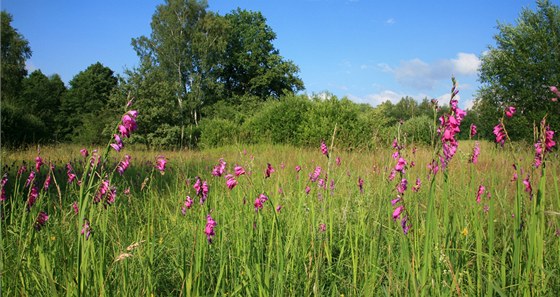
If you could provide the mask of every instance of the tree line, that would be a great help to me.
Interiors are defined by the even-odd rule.
[[[132,98],[140,114],[138,121],[139,130],[129,141],[152,147],[175,148],[224,145],[233,141],[286,143],[297,145],[315,144],[331,135],[336,124],[341,142],[350,147],[370,147],[381,141],[390,141],[399,127],[412,141],[430,143],[434,124],[433,103],[427,97],[420,101],[407,96],[394,104],[388,101],[375,107],[326,94],[316,95],[298,95],[304,88],[297,65],[281,56],[273,44],[276,35],[261,13],[239,9],[223,15],[208,11],[206,1],[188,0],[169,0],[157,7],[152,17],[151,35],[134,38],[131,43],[139,58],[139,65],[118,75],[98,61],[75,75],[67,87],[58,75],[47,76],[37,69],[28,75],[24,63],[32,54],[28,41],[11,26],[12,16],[2,10],[1,127],[2,145],[16,146],[39,143],[76,142],[86,144],[104,143],[111,135],[125,104]],[[560,110],[557,102],[552,101],[548,85],[558,85],[560,78],[560,11],[548,1],[538,1],[538,11],[524,9],[515,26],[499,24],[496,44],[481,59],[480,80],[482,84],[473,107],[463,122],[477,124],[480,138],[492,139],[492,129],[506,106],[515,105],[520,114],[508,124],[510,136],[515,140],[533,140],[532,127],[546,115],[551,128],[558,131],[560,123]],[[440,103],[439,115],[447,108]],[[469,137],[463,131],[461,137]]]

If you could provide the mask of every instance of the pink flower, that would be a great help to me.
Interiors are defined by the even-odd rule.
[[[281,211],[282,207],[282,205],[278,205],[276,208],[276,212],[279,213]]]
[[[236,176],[238,176],[242,175],[246,173],[243,167],[239,166],[235,166],[234,171]]]
[[[231,190],[238,184],[238,182],[233,175],[229,174],[226,177],[227,181],[226,182],[227,187]]]
[[[556,143],[553,139],[555,133],[553,130],[552,131],[548,125],[545,129],[545,147],[548,152],[550,152],[552,149],[556,144]]]
[[[42,158],[39,156],[37,156],[35,160],[36,163],[35,164],[36,171],[38,172],[40,171],[40,167],[44,164]]]
[[[113,185],[113,187],[110,187],[109,191],[107,193],[106,198],[104,202],[107,207],[107,205],[111,205],[115,202],[116,196],[116,189]]]
[[[336,165],[339,166],[341,165],[341,158],[338,156],[336,159]]]
[[[123,160],[119,162],[119,163],[117,166],[116,171],[122,176],[125,171],[129,166],[131,157],[130,155],[126,154]]]
[[[49,173],[46,178],[43,185],[43,188],[45,191],[49,189],[52,178],[51,180],[51,174]]]
[[[401,214],[404,209],[404,206],[401,205],[396,208],[395,209],[392,215],[394,221],[395,220],[399,218]]]
[[[523,183],[525,187],[525,192],[529,193],[529,195],[532,199],[532,188],[529,178],[529,176],[527,176],[523,181]]]
[[[35,172],[33,171],[31,171],[27,179],[24,187],[28,187],[35,179]]]
[[[193,203],[193,201],[191,197],[189,196],[187,196],[184,202],[184,204],[182,208],[182,214],[184,215],[186,214],[186,210],[191,208]]]
[[[414,192],[418,192],[421,186],[421,182],[420,178],[417,178],[416,180],[416,184],[414,185],[412,189]]]
[[[364,180],[360,177],[358,177],[358,182],[357,182],[359,190],[360,190],[360,193],[363,193],[363,186]]]
[[[327,158],[329,157],[328,148],[324,141],[325,140],[322,140],[321,145],[321,150],[323,155],[327,156]]]
[[[478,161],[478,157],[480,153],[479,142],[477,141],[474,146],[473,149],[473,150],[470,160],[469,158],[469,163],[471,163],[476,164]]]
[[[84,148],[80,150],[80,154],[85,158],[89,155],[88,150],[85,148]]]
[[[295,169],[298,174],[301,170],[301,166],[297,165],[296,167],[295,165]]]
[[[398,185],[397,184],[397,189],[398,193],[402,194],[406,191],[408,182],[407,181],[404,177]]]
[[[314,172],[309,175],[310,177],[311,182],[316,182],[319,177],[321,173],[321,169],[322,170],[320,166],[317,166],[314,171]]]
[[[84,223],[81,232],[82,235],[85,235],[87,241],[91,235],[91,228],[88,219],[84,219]]]
[[[516,108],[512,106],[510,106],[506,108],[505,113],[508,118],[514,117],[513,116],[515,113],[516,112]]]
[[[210,244],[212,243],[212,239],[215,235],[215,231],[214,229],[217,224],[215,220],[209,215],[207,215],[207,222],[205,228],[205,235],[206,233],[208,243]]]
[[[34,227],[36,231],[40,231],[43,226],[45,225],[49,218],[49,217],[46,212],[42,211],[38,214],[38,216],[35,222]]]
[[[406,160],[405,159],[401,157],[402,158],[399,158],[397,163],[394,169],[395,171],[399,172],[404,173],[405,168],[407,164]]]
[[[263,208],[263,205],[261,200],[257,197],[254,202],[255,211],[257,211]]]
[[[308,195],[310,192],[311,188],[308,186],[306,186],[305,191],[306,194]]]
[[[78,216],[79,210],[79,209],[77,201],[74,201],[72,205],[72,208],[76,216],[77,214]]]
[[[479,203],[481,202],[481,197],[485,190],[485,187],[482,185],[480,185],[477,192],[476,202]]]
[[[503,145],[505,142],[506,136],[502,123],[500,123],[494,127],[493,130],[493,134],[494,134],[496,138],[495,139],[496,143],[498,143],[503,146]]]
[[[165,157],[163,156],[158,156],[156,162],[156,168],[161,172],[159,173],[164,174],[165,172],[167,161]]]
[[[35,204],[36,200],[38,197],[39,191],[37,187],[32,187],[30,193],[28,197],[27,204],[27,210],[29,211],[31,207]]]
[[[214,176],[218,176],[218,177],[222,176],[225,170],[226,166],[226,162],[221,158],[218,165],[216,165],[212,171],[212,175]]]
[[[272,173],[275,172],[275,171],[271,164],[269,163],[267,163],[267,167],[265,171],[265,178],[269,178]]]
[[[5,201],[6,199],[6,195],[5,186],[8,180],[8,176],[7,173],[5,173],[2,178],[0,183],[1,189],[0,197],[0,201]]]
[[[323,232],[322,233],[326,231],[326,224],[322,223],[319,225],[319,232]]]
[[[200,181],[202,180],[198,177],[196,177],[196,181],[193,187],[195,189],[197,197],[198,196],[199,196],[201,206],[206,200],[208,195],[209,189],[206,181]]]

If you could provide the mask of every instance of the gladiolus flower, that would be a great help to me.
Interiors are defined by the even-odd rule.
[[[7,173],[5,173],[2,178],[0,183],[1,189],[0,197],[0,201],[5,201],[6,199],[6,197],[5,186],[8,180],[8,176]]]
[[[72,208],[76,216],[79,212],[79,209],[77,201],[74,201],[72,205]]]
[[[119,174],[122,175],[129,166],[131,157],[131,156],[127,154],[123,157],[125,158],[121,161],[119,163],[116,169]]]
[[[407,216],[404,216],[401,220],[401,226],[404,234],[407,235],[410,229],[410,224],[408,224],[408,220]]]
[[[407,181],[407,180],[403,178],[400,183],[399,183],[397,187],[397,191],[401,194],[402,194],[406,191],[408,182]]]
[[[298,174],[301,170],[301,166],[297,165],[296,167],[295,165],[295,169]]]
[[[474,146],[473,149],[473,150],[470,160],[469,158],[469,163],[471,163],[476,164],[478,160],[478,157],[480,153],[479,142],[477,141]]]
[[[80,154],[85,158],[88,157],[89,154],[87,149],[84,148],[80,150]]]
[[[32,187],[30,193],[28,197],[27,204],[27,210],[29,211],[31,207],[35,204],[36,200],[38,197],[39,191],[37,187]]]
[[[329,157],[328,148],[324,141],[324,139],[321,143],[321,150],[323,155],[327,156],[328,159]]]
[[[44,182],[43,187],[43,188],[45,191],[49,189],[51,181],[51,174],[48,174]]]
[[[364,180],[360,177],[358,177],[358,182],[357,182],[359,190],[360,190],[360,194],[361,193],[365,192],[363,190],[363,186]]]
[[[215,220],[209,215],[207,215],[207,222],[205,228],[205,235],[206,233],[208,243],[210,244],[212,243],[212,239],[215,235],[215,231],[214,229],[217,224]]]
[[[239,166],[235,166],[234,171],[236,176],[238,176],[242,175],[246,173],[243,167]]]
[[[160,172],[163,175],[165,172],[167,161],[165,157],[163,156],[158,156],[156,162],[156,167]]]
[[[471,124],[470,127],[470,136],[471,138],[475,136],[477,133],[477,126],[473,124]]]
[[[218,165],[216,165],[212,171],[212,175],[215,176],[219,177],[222,176],[225,170],[226,166],[226,162],[221,158]]]
[[[182,208],[182,214],[184,215],[186,214],[186,210],[191,208],[193,203],[193,201],[191,197],[189,196],[187,196],[184,202],[184,204]]]
[[[306,194],[308,195],[310,192],[311,188],[308,186],[306,186],[305,191]]]
[[[502,145],[502,147],[505,142],[506,136],[502,123],[500,123],[493,128],[493,133],[496,137],[495,141],[501,145]]]
[[[271,164],[269,163],[267,163],[267,167],[265,171],[265,178],[269,178],[272,173],[275,172],[275,171]]]
[[[277,214],[278,213],[281,211],[282,207],[282,205],[278,205],[275,210],[276,210]]]
[[[342,158],[338,157],[336,159],[336,165],[339,166],[341,165],[341,159]]]
[[[532,188],[529,178],[529,176],[527,176],[523,181],[523,183],[525,187],[525,192],[529,193],[529,195],[532,199]]]
[[[314,173],[309,174],[311,182],[316,182],[320,175],[322,170],[320,166],[317,166],[313,172]]]
[[[231,190],[238,184],[238,182],[233,175],[229,174],[226,177],[227,181],[226,182],[227,187]]]
[[[326,231],[326,224],[322,223],[319,225],[319,232],[323,233],[324,232]]]
[[[479,203],[481,202],[481,197],[485,190],[485,187],[482,185],[480,185],[477,192],[476,202]]]
[[[88,219],[84,219],[84,223],[81,232],[82,235],[85,235],[86,239],[87,240],[88,240],[91,234],[91,228]]]
[[[401,214],[404,209],[404,206],[400,205],[402,206],[398,206],[394,211],[392,215],[394,221],[395,220],[399,218]]]
[[[49,218],[48,214],[46,212],[42,211],[38,214],[38,216],[35,222],[34,227],[36,231],[40,231],[43,226],[45,225]]]
[[[209,189],[206,181],[203,182],[199,177],[195,178],[197,179],[193,187],[195,189],[197,196],[199,196],[201,206],[206,200],[208,195]]]
[[[24,165],[22,166],[18,169],[17,174],[18,177],[22,175],[24,171],[25,172],[27,171],[27,167]]]
[[[35,177],[35,172],[33,171],[31,171],[27,179],[24,187],[27,187],[34,181]]]
[[[398,161],[394,169],[395,171],[399,172],[404,173],[405,168],[407,164],[406,160],[405,159],[401,157]]]
[[[39,156],[37,156],[35,160],[36,163],[35,164],[36,171],[38,172],[40,171],[40,167],[44,164],[42,158]]]
[[[421,182],[420,178],[417,178],[416,180],[416,184],[414,185],[412,189],[414,192],[418,192],[421,186]]]
[[[515,113],[516,112],[516,108],[512,106],[510,106],[506,108],[505,113],[508,118],[514,117],[513,116]]]

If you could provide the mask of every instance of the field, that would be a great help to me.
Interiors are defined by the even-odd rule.
[[[119,153],[99,146],[99,155],[109,154],[104,164],[89,166],[93,148],[85,158],[76,145],[14,151],[2,150],[2,166],[8,177],[4,187],[6,198],[2,203],[2,293],[6,296],[20,295],[37,296],[75,295],[140,296],[150,295],[289,296],[427,295],[431,296],[520,295],[555,295],[560,289],[560,201],[558,171],[560,164],[556,152],[549,154],[545,166],[531,170],[534,152],[530,147],[499,146],[482,141],[478,163],[468,163],[475,141],[461,141],[457,154],[446,169],[434,174],[428,169],[434,154],[430,148],[401,145],[399,153],[408,163],[392,181],[390,176],[398,162],[391,147],[365,152],[337,150],[336,145],[329,145],[328,158],[319,147],[306,149],[284,146],[235,146],[203,151],[150,151],[126,148]],[[129,167],[120,175],[115,169],[126,153],[131,156]],[[40,155],[43,163],[30,185],[25,184]],[[529,176],[533,193],[527,192],[522,180]],[[208,193],[195,185],[198,179],[207,182]],[[34,186],[39,189],[33,204],[29,202]],[[53,178],[47,190],[42,188],[47,175]],[[514,155],[520,160],[516,171],[512,166]],[[67,182],[72,173],[77,175],[72,183]],[[103,180],[109,183],[102,196]],[[400,214],[394,213],[401,204],[404,211]],[[69,161],[73,168],[69,173],[66,165]],[[403,200],[391,203],[400,194]],[[22,165],[28,169],[17,175]],[[405,177],[409,184],[401,188]],[[484,186],[477,202],[480,185]],[[511,181],[517,171],[519,178]],[[220,168],[220,158],[226,163]],[[163,169],[162,156],[167,162]]]

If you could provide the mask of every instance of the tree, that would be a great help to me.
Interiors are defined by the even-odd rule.
[[[67,140],[73,140],[85,143],[98,143],[105,140],[102,136],[102,132],[107,123],[112,120],[105,116],[106,108],[107,103],[112,92],[118,83],[118,79],[114,76],[114,72],[109,68],[97,62],[79,73],[70,81],[70,88],[62,99],[61,106],[61,117],[59,117],[60,136],[65,136]]]
[[[277,37],[273,30],[266,24],[266,20],[261,13],[238,9],[225,16],[229,23],[228,40],[226,51],[222,62],[224,70],[220,75],[220,80],[225,82],[226,93],[228,97],[248,95],[257,96],[264,100],[270,97],[278,98],[286,92],[292,94],[304,88],[303,82],[297,75],[299,69],[293,62],[284,60],[271,42]]]
[[[516,25],[498,24],[499,33],[494,36],[496,47],[490,47],[488,53],[482,56],[480,79],[482,86],[478,92],[479,102],[475,106],[475,112],[482,114],[494,113],[480,108],[502,110],[507,106],[515,106],[518,111],[515,117],[524,117],[517,122],[517,127],[514,122],[508,131],[527,131],[517,137],[532,140],[532,129],[531,124],[538,124],[543,117],[548,114],[547,121],[556,132],[560,127],[560,105],[549,100],[552,96],[547,86],[560,84],[560,18],[560,9],[548,1],[537,1],[537,12],[525,8],[521,13]],[[498,118],[493,121],[497,124]]]
[[[18,97],[23,78],[27,75],[27,71],[25,67],[25,61],[30,58],[32,53],[28,41],[15,29],[10,25],[13,19],[11,15],[5,11],[1,11],[1,66],[0,70],[1,82],[1,92],[2,100],[13,100]]]
[[[21,98],[17,101],[21,102],[21,106],[25,106],[27,112],[37,117],[44,125],[45,131],[37,135],[37,139],[39,139],[50,142],[56,140],[57,123],[56,120],[59,115],[60,109],[61,99],[66,91],[66,87],[58,75],[54,75],[49,78],[43,74],[40,70],[36,70],[22,81],[22,91]]]

